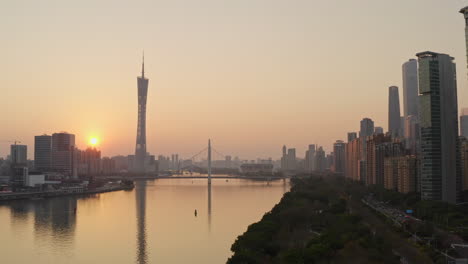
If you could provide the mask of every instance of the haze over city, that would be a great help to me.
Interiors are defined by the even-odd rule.
[[[136,116],[136,77],[140,72],[141,55],[144,49],[149,87],[147,117],[147,151],[158,154],[179,153],[186,157],[206,146],[206,139],[211,136],[218,149],[248,158],[279,156],[282,144],[298,148],[300,154],[309,143],[323,145],[328,151],[336,139],[345,139],[347,131],[358,130],[358,122],[364,117],[371,117],[379,127],[387,128],[387,92],[390,85],[401,86],[401,64],[421,51],[430,50],[450,54],[457,64],[459,108],[468,105],[463,28],[463,20],[454,14],[466,1],[415,0],[381,1],[370,0],[348,1],[131,1],[10,1],[1,3],[0,14],[1,41],[0,62],[2,95],[0,140],[19,140],[28,145],[33,145],[34,135],[63,131],[77,134],[77,145],[85,147],[91,135],[99,137],[103,155],[134,153]],[[9,144],[0,144],[0,157],[9,153]]]

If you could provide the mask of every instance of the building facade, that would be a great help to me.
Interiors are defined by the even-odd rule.
[[[456,73],[455,65],[452,58],[449,55],[432,52],[423,52],[417,54],[419,67],[419,94],[420,114],[419,118],[421,137],[421,195],[422,199],[434,200],[441,200],[453,203],[459,202],[461,191],[461,172],[458,147],[458,109],[457,96]]]
[[[388,107],[388,127],[390,134],[391,132],[392,137],[396,137],[400,136],[401,131],[400,120],[401,117],[400,114],[399,91],[397,86],[391,86],[390,88],[389,86]]]
[[[38,136],[35,136],[34,151],[34,168],[38,171],[45,172],[50,171],[51,167],[51,161],[52,141],[52,137],[49,135],[42,135]]]
[[[77,151],[75,145],[75,135],[64,132],[59,133],[54,133],[52,136],[51,159],[51,170],[61,174],[67,178],[77,178],[77,155]]]
[[[411,116],[418,117],[418,77],[417,60],[411,59],[402,65],[403,87],[403,105],[404,117]]]
[[[343,174],[345,173],[346,159],[345,161],[346,153],[346,145],[343,140],[338,140],[334,143],[333,148],[333,168],[335,173]]]
[[[142,70],[142,75],[139,77],[137,77],[138,95],[138,117],[137,132],[134,164],[133,168],[135,172],[145,172],[145,163],[147,151],[146,140],[146,107],[147,101],[148,85],[149,81],[144,75],[144,59],[143,57]]]

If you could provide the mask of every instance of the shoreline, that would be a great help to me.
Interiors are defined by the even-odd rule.
[[[44,199],[57,197],[68,196],[85,195],[102,193],[118,191],[125,190],[131,190],[135,187],[132,185],[127,186],[121,186],[103,187],[94,189],[86,190],[73,190],[51,191],[38,192],[18,193],[14,193],[0,194],[0,202],[6,201],[25,200]]]

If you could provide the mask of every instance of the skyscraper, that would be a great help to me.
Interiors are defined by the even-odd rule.
[[[401,136],[400,135],[400,128],[401,130],[400,123],[401,123],[400,118],[400,107],[399,98],[398,87],[394,86],[390,86],[389,88],[388,115],[388,127],[389,131],[393,137]]]
[[[460,135],[463,136],[468,139],[468,108],[463,108],[460,117]]]
[[[459,11],[464,15],[465,23],[465,37],[466,47],[467,63],[468,61],[468,6],[463,8]]]
[[[137,172],[144,172],[145,170],[146,148],[146,108],[147,98],[148,84],[149,80],[145,78],[144,73],[144,58],[143,56],[142,69],[142,75],[139,77],[137,77],[138,95],[138,116],[137,133],[136,142],[135,159],[134,170]]]
[[[44,172],[50,170],[51,166],[51,155],[52,141],[52,137],[49,135],[43,135],[39,136],[35,136],[34,153],[34,166],[36,170]]]
[[[414,58],[409,60],[402,65],[403,87],[403,99],[404,117],[411,115],[417,117],[418,115],[418,83],[417,66],[417,62]]]
[[[368,136],[371,136],[374,132],[374,122],[369,118],[365,118],[360,121],[360,126],[359,137],[364,139]]]
[[[421,152],[422,156],[421,165],[421,193],[422,199],[439,200],[455,203],[459,200],[461,188],[461,172],[459,154],[457,150],[458,138],[458,131],[456,69],[454,59],[448,55],[431,52],[422,52],[417,54],[419,66],[419,97],[420,111],[419,116],[421,136]]]

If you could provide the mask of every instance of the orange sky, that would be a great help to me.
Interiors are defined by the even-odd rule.
[[[345,139],[347,131],[357,131],[362,117],[370,117],[380,126],[387,127],[387,101],[388,85],[401,86],[401,64],[421,51],[430,50],[449,54],[457,59],[459,108],[468,106],[467,76],[463,17],[458,12],[468,1],[412,0],[379,1],[371,0],[344,1],[340,0],[314,1],[247,0],[227,1],[210,0],[122,1],[31,1],[20,0],[3,3],[0,9],[0,72],[0,125],[0,140],[20,140],[28,145],[32,158],[34,135],[64,131],[76,134],[78,146],[85,147],[91,135],[99,136],[103,155],[130,154],[134,152],[137,113],[136,76],[140,74],[141,52],[145,50],[146,74],[149,80],[147,123],[148,150],[154,154],[180,153],[184,157],[189,157],[205,147],[208,138],[212,138],[216,149],[223,153],[246,158],[279,157],[282,144],[298,148],[298,156],[302,156],[307,144],[314,143],[322,145],[329,151],[334,140]],[[8,143],[0,141],[0,157],[9,153]]]

